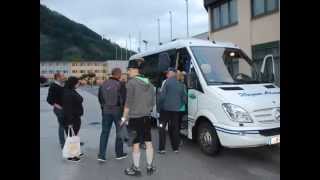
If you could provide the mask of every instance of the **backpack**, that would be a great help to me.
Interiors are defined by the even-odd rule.
[[[102,95],[104,99],[105,104],[103,105],[108,106],[120,106],[121,104],[120,87],[120,82],[119,82],[115,80],[109,80],[104,84],[102,86]]]

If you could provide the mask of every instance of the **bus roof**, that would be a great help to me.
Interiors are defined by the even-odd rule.
[[[177,49],[190,46],[207,46],[216,47],[220,47],[239,48],[235,44],[227,42],[214,42],[206,40],[199,39],[193,38],[186,38],[184,39],[180,39],[174,40],[165,44],[159,46],[155,49],[140,53],[134,55],[129,58],[129,60],[135,59],[138,58],[143,57],[161,52],[172,49]]]

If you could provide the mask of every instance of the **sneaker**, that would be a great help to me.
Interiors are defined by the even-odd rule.
[[[164,150],[159,150],[158,153],[161,154],[165,154],[167,152]]]
[[[101,158],[99,156],[97,160],[100,162],[105,162],[107,160],[105,158]]]
[[[179,153],[179,150],[174,150],[175,153]]]
[[[147,175],[149,175],[149,176],[153,174],[156,170],[155,167],[151,166],[148,166],[147,169]]]
[[[79,157],[83,157],[84,155],[84,153],[80,153]]]
[[[141,176],[141,170],[133,165],[131,165],[133,166],[124,170],[126,171],[124,171],[126,175],[131,176]]]
[[[80,142],[80,146],[83,146],[85,143],[84,142]]]
[[[80,162],[80,158],[78,157],[74,157],[72,158],[68,158],[68,161],[76,162]]]
[[[122,153],[124,154],[118,157],[115,158],[118,160],[124,159],[128,157],[127,153]]]

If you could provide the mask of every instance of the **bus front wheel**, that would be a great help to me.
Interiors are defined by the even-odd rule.
[[[221,147],[218,136],[215,129],[210,123],[206,122],[202,122],[198,127],[198,133],[197,138],[200,148],[205,154],[213,156],[218,154],[219,151]]]

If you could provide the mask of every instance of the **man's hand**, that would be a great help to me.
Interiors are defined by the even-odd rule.
[[[122,127],[127,121],[128,120],[124,117],[121,118],[120,127]]]
[[[55,108],[56,106],[56,108],[61,110],[63,108],[61,106],[55,103],[54,106]]]

